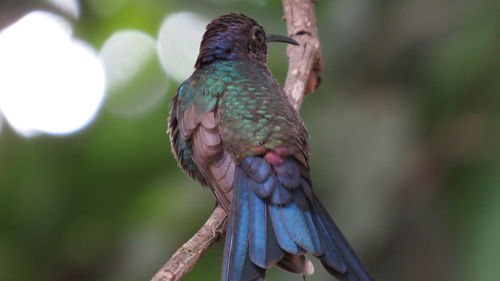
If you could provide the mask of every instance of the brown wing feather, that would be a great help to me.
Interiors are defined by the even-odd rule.
[[[178,105],[178,95],[175,95],[172,101],[172,108],[168,120],[168,133],[170,137],[171,143],[172,151],[179,165],[187,174],[200,183],[205,186],[209,186],[207,180],[190,157],[186,157],[191,150],[191,144],[188,138],[184,137],[181,130],[185,131],[184,127],[179,120],[178,115],[179,108]]]
[[[199,181],[206,184],[211,188],[221,205],[228,211],[231,204],[233,185],[234,181],[236,164],[231,154],[223,150],[221,137],[218,132],[216,116],[215,111],[201,112],[196,108],[196,105],[192,105],[185,110],[175,114],[179,121],[172,125],[178,126],[178,137],[180,137],[186,142],[190,143],[192,150],[191,160],[195,163],[198,170],[202,178],[201,180],[191,173],[189,174]],[[175,145],[175,140],[172,144]],[[172,128],[170,130],[172,135]]]

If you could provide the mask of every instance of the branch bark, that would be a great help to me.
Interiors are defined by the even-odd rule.
[[[203,254],[214,244],[219,240],[226,230],[227,222],[227,215],[223,208],[218,204],[214,211],[207,221],[197,233],[181,247],[174,254],[156,274],[152,279],[152,281],[177,281],[182,279],[184,275],[191,271]]]
[[[315,0],[282,0],[285,14],[284,20],[286,21],[289,36],[299,42],[300,47],[290,46],[286,49],[289,60],[289,66],[284,89],[288,96],[290,101],[297,111],[299,110],[305,95],[312,93],[319,85],[320,81],[320,74],[322,66],[322,58],[314,8]]]
[[[322,61],[314,8],[315,0],[282,0],[289,36],[300,42],[300,46],[290,46],[286,49],[289,60],[289,65],[287,77],[284,88],[288,96],[290,101],[296,110],[299,110],[305,95],[311,93],[316,89],[320,82],[320,73],[322,65]],[[203,227],[188,241],[180,248],[176,252],[155,275],[151,281],[179,281],[193,268],[201,257],[214,243],[218,241],[225,232],[227,224],[227,215],[221,206],[218,205]]]

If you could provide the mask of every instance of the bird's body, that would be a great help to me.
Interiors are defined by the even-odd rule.
[[[348,244],[312,191],[308,160],[308,134],[301,118],[288,101],[286,95],[265,64],[266,54],[265,32],[255,21],[241,14],[231,14],[218,18],[208,25],[200,49],[195,72],[180,87],[174,99],[169,121],[169,128],[173,150],[180,165],[191,176],[213,191],[218,201],[230,215],[224,256],[223,281],[264,280],[265,269],[277,265],[296,274],[306,275],[313,272],[312,264],[304,255],[308,253],[318,256],[331,274],[344,281],[365,281],[372,280],[361,264]]]

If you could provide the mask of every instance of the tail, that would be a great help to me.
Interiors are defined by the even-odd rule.
[[[323,254],[318,257],[327,271],[338,279],[344,281],[373,281],[374,279],[365,268],[344,236],[338,228],[315,195],[312,201],[313,219],[317,228],[318,233],[323,246]]]
[[[230,217],[226,237],[222,281],[256,281],[265,280],[265,270],[275,265],[293,273],[301,275],[313,274],[314,269],[312,263],[304,256],[309,252],[319,258],[328,272],[340,281],[370,281],[374,280],[363,266],[347,241],[312,191],[304,169],[294,158],[288,156],[283,164],[274,166],[261,157],[246,157],[237,169]]]

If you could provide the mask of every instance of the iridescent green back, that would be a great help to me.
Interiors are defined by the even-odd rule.
[[[261,64],[245,61],[224,61],[206,66],[194,72],[192,76],[181,85],[178,92],[175,111],[181,112],[194,105],[200,113],[214,110],[216,114],[218,129],[223,142],[224,149],[230,152],[238,163],[243,157],[261,153],[266,150],[271,150],[281,146],[296,148],[294,152],[299,160],[307,166],[308,147],[307,149],[308,135],[302,120],[296,111],[289,102],[283,90],[272,76],[268,68]],[[184,149],[181,154],[189,157],[189,140],[177,149]]]

